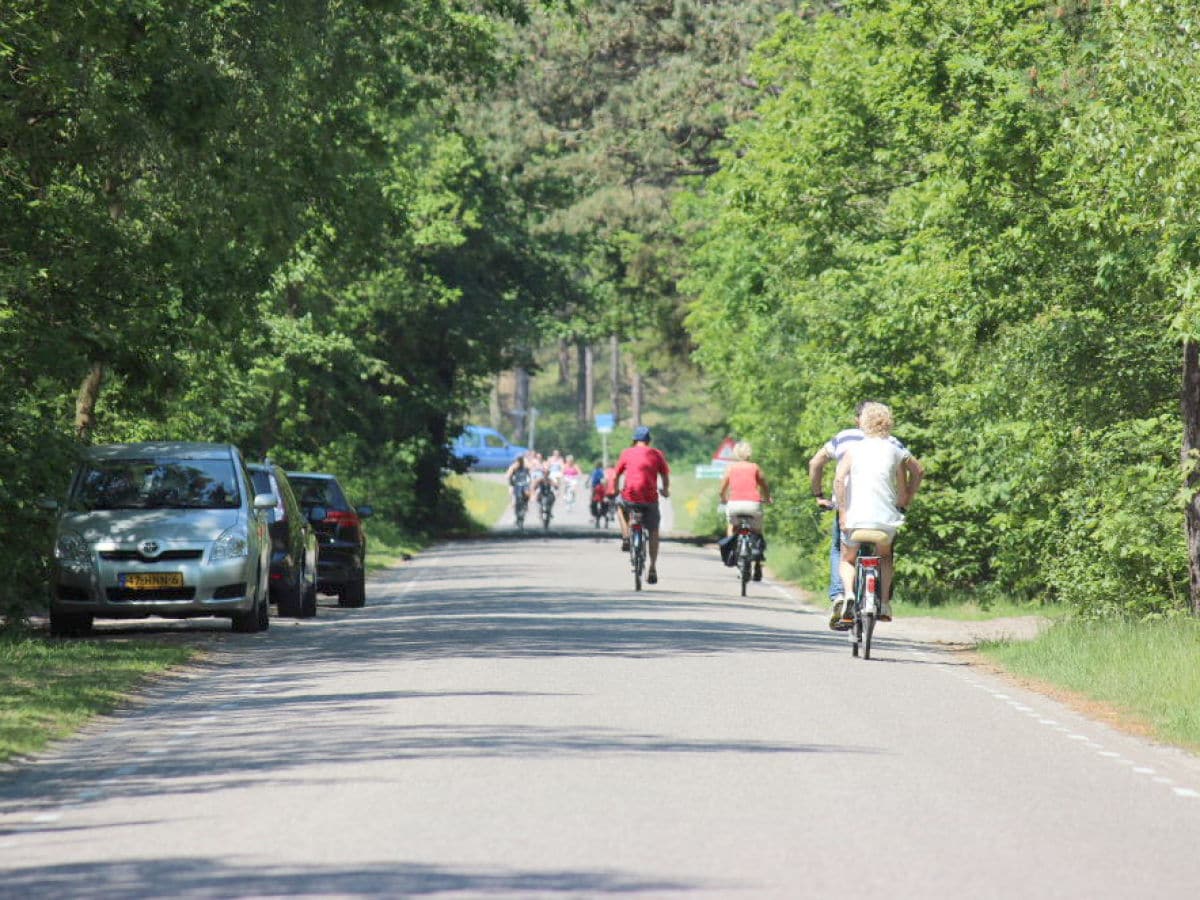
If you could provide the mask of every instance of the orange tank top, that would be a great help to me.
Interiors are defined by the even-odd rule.
[[[758,479],[760,470],[757,464],[749,462],[737,462],[729,465],[727,470],[729,478],[729,488],[728,499],[732,501],[748,501],[761,502],[762,498],[759,490]]]

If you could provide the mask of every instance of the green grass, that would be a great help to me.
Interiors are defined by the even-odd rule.
[[[37,752],[52,741],[71,735],[94,715],[111,711],[141,679],[188,661],[196,652],[193,648],[136,641],[55,641],[14,634],[0,635],[0,761]]]
[[[1047,630],[1037,639],[1026,642],[1005,642],[982,645],[980,653],[1016,674],[1058,685],[1113,706],[1133,720],[1150,728],[1158,738],[1195,749],[1200,749],[1200,625],[1200,620],[1179,617],[1149,623],[1064,621]]]
[[[718,534],[722,523],[716,512],[718,503],[717,492],[720,482],[714,479],[696,479],[692,468],[685,469],[679,468],[671,473],[671,500],[674,513],[674,533],[683,535],[706,536]]]
[[[481,532],[491,529],[501,518],[509,504],[509,489],[503,481],[469,475],[452,475],[447,477],[446,484],[460,493],[467,514],[470,520],[472,531]]]
[[[366,567],[368,571],[376,571],[392,567],[399,564],[416,553],[424,545],[420,538],[406,533],[392,523],[381,520],[371,519],[367,525],[368,542],[367,547]]]

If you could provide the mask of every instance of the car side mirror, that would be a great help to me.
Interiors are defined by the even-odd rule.
[[[54,498],[44,497],[37,500],[37,508],[46,511],[57,511],[58,507],[58,503]]]
[[[276,505],[276,501],[274,495],[270,493],[261,493],[255,495],[253,501],[253,508],[256,510],[264,510],[273,509]]]
[[[373,506],[369,505],[362,505],[355,508],[360,518],[370,518],[373,514]]]
[[[324,521],[327,515],[327,509],[323,506],[313,506],[308,509],[307,516],[308,520],[314,523]]]

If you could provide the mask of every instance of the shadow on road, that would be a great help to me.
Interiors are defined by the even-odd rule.
[[[282,897],[286,896],[407,897],[452,893],[457,896],[518,896],[636,894],[728,888],[733,886],[640,877],[616,871],[527,871],[465,867],[459,869],[410,863],[356,865],[351,867],[291,866],[238,867],[219,858],[177,857],[126,860],[113,864],[93,863],[5,870],[5,895],[26,898],[88,897],[100,900],[146,897]]]

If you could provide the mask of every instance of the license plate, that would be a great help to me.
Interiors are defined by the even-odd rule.
[[[183,572],[164,572],[162,573],[121,573],[119,577],[121,587],[132,590],[142,590],[166,588],[178,588],[184,585]]]

